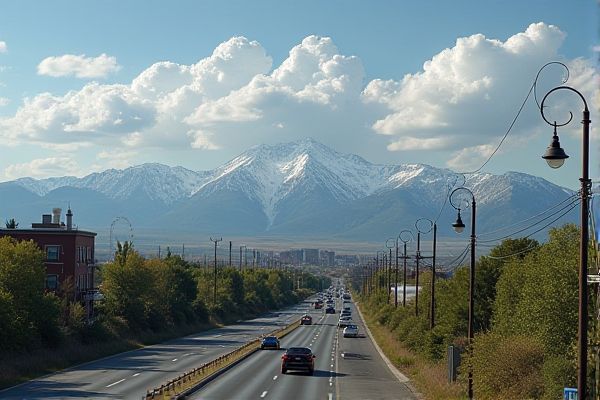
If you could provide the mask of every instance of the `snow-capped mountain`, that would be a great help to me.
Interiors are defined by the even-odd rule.
[[[434,219],[441,212],[443,217],[452,218],[454,211],[446,203],[450,187],[463,183],[473,191],[479,204],[478,226],[483,229],[505,223],[509,219],[525,219],[550,207],[573,193],[540,178],[513,172],[499,176],[485,173],[470,175],[465,178],[450,171],[420,164],[380,165],[371,163],[356,155],[342,154],[312,139],[304,139],[297,142],[255,146],[223,165],[211,171],[197,171],[158,164],[145,164],[120,170],[112,169],[82,177],[61,177],[39,180],[24,178],[0,184],[0,195],[4,202],[0,216],[30,222],[39,220],[38,215],[56,206],[65,207],[68,202],[77,213],[80,224],[92,226],[107,226],[116,215],[127,215],[137,226],[154,227],[165,231],[180,230],[239,234],[308,235],[333,235],[364,240],[393,236],[397,231],[412,227],[416,219],[423,217]]]

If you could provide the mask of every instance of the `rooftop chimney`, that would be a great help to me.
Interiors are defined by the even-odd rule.
[[[60,208],[53,208],[52,211],[52,215],[53,215],[52,219],[52,223],[55,224],[60,224],[60,220],[62,209]]]

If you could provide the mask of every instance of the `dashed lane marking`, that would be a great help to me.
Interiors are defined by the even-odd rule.
[[[126,380],[127,379],[122,379],[106,386],[108,388],[118,384]]]
[[[131,376],[135,377],[141,375],[139,374],[141,373],[136,373]]]
[[[264,391],[261,395],[260,397],[263,398],[266,396],[268,392],[266,391]]]
[[[276,374],[273,378],[273,380],[276,380],[278,377]]]
[[[175,362],[179,359],[176,358],[171,361],[174,362]]]

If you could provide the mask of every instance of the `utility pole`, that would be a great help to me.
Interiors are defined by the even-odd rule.
[[[211,236],[210,239],[214,244],[214,278],[213,299],[213,306],[216,306],[217,290],[217,248],[218,242],[222,241],[222,238],[218,239],[213,239]]]
[[[229,267],[232,267],[232,241],[229,241]]]
[[[415,288],[415,316],[418,316],[419,312],[418,307],[419,283],[419,261],[421,257],[420,254],[420,236],[421,232],[419,230],[417,233],[417,239],[416,262],[416,267]]]
[[[182,244],[182,260],[185,260],[185,244]]]

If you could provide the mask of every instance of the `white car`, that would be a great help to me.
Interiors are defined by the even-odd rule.
[[[358,329],[357,325],[349,325],[345,327],[343,331],[343,337],[357,337],[358,335]]]
[[[338,326],[340,328],[349,326],[354,324],[351,317],[342,317],[339,319]]]

